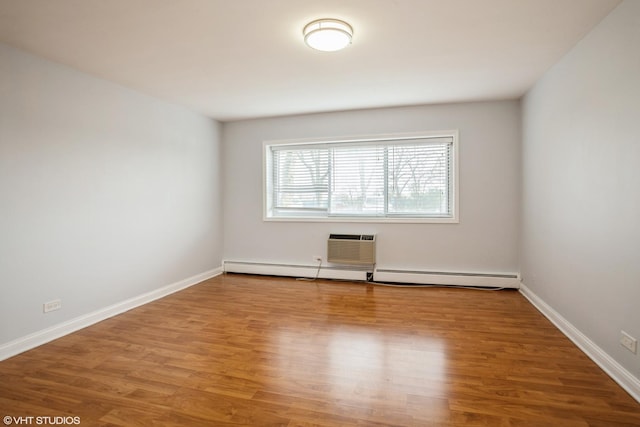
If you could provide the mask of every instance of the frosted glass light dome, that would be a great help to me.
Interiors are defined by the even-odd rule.
[[[352,27],[347,23],[343,21],[335,19],[320,19],[311,22],[304,27],[303,32],[305,43],[312,48],[321,51],[335,51],[340,50],[348,46],[351,42],[353,31]]]

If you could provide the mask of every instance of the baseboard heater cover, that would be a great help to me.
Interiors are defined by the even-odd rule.
[[[519,274],[511,274],[474,273],[462,272],[445,272],[387,269],[376,269],[373,273],[373,281],[378,282],[397,283],[484,287],[493,288],[497,287],[519,289],[520,285]],[[224,272],[292,277],[315,277],[318,266],[308,265],[243,261],[223,261]],[[351,280],[358,281],[366,281],[371,268],[351,265],[352,266],[322,266],[317,277],[324,279]]]
[[[355,266],[321,266],[319,273],[318,270],[318,265],[308,265],[271,263],[261,262],[238,261],[223,261],[224,272],[263,275],[267,275],[291,277],[315,277],[317,272],[319,278],[328,279],[363,281],[367,279],[367,272],[371,272],[371,268],[367,268]]]
[[[424,271],[389,269],[376,269],[374,273],[374,281],[380,282],[426,284],[441,285],[509,288],[518,289],[520,285],[519,274],[467,273],[469,272],[446,272]]]

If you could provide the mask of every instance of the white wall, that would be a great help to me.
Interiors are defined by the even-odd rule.
[[[640,2],[627,0],[618,7],[542,78],[523,100],[523,175],[522,272],[523,284],[636,377],[640,379],[640,357],[625,350],[618,342],[621,329],[640,339],[640,137],[638,132],[640,121]]]
[[[60,323],[221,266],[220,125],[213,120],[0,44],[0,345]],[[57,298],[62,299],[62,311],[42,314],[42,303]]]
[[[518,272],[518,249],[520,166],[520,110],[518,101],[493,102],[379,109],[296,116],[231,122],[223,124],[224,194],[224,256],[225,260],[305,264],[313,264],[312,255],[326,256],[326,240],[330,232],[378,233],[377,267],[459,272],[512,273]],[[263,222],[262,144],[264,140],[344,136],[402,132],[447,130],[458,129],[460,133],[460,224],[416,224]]]

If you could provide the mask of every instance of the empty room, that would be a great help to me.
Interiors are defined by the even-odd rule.
[[[207,426],[640,426],[640,137],[640,0],[0,0],[0,414],[4,425]]]

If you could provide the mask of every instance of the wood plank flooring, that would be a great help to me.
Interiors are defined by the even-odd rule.
[[[0,362],[0,417],[78,416],[82,426],[225,426],[229,425],[282,426],[640,426],[640,406],[515,291],[480,291],[444,288],[395,288],[329,281],[303,282],[290,279],[226,274]]]

